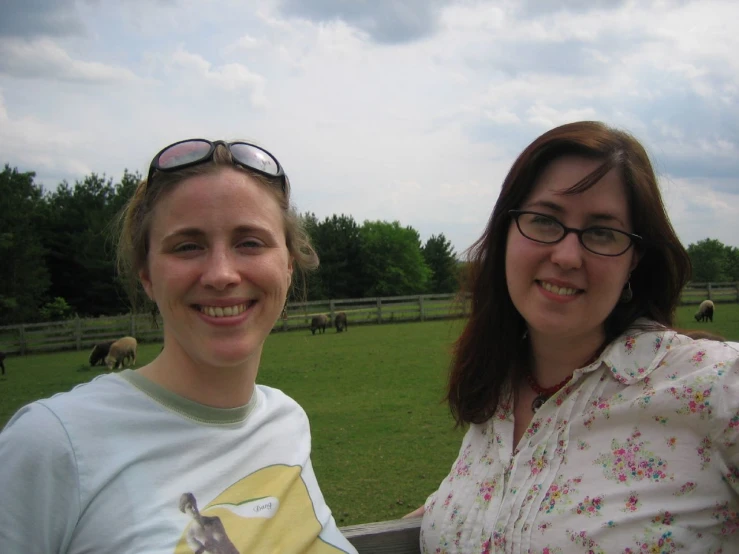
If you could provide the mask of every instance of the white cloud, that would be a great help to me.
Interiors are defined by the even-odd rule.
[[[540,104],[536,104],[526,111],[527,119],[530,123],[543,127],[544,130],[573,121],[592,120],[597,118],[596,110],[590,107],[575,109],[577,108],[571,108],[563,110],[559,110],[550,106]]]
[[[241,50],[250,50],[260,48],[262,44],[261,41],[249,35],[242,35],[239,39],[234,42],[226,47],[225,50],[228,53]]]
[[[691,243],[709,236],[739,246],[735,230],[739,167],[739,43],[733,22],[739,19],[739,4],[730,1],[614,2],[573,0],[546,11],[516,0],[460,0],[434,3],[422,21],[381,22],[380,14],[403,18],[390,4],[365,3],[354,9],[333,1],[291,12],[278,0],[263,0],[258,11],[238,0],[209,1],[181,0],[147,5],[153,19],[140,19],[141,4],[85,10],[81,24],[95,34],[31,40],[0,38],[0,85],[5,92],[0,108],[0,148],[9,163],[46,172],[52,181],[93,171],[117,176],[126,168],[144,171],[151,155],[170,142],[190,136],[256,139],[283,161],[293,183],[298,207],[323,217],[342,212],[363,219],[396,220],[419,229],[423,237],[443,232],[460,252],[482,233],[506,172],[521,149],[548,127],[577,119],[601,119],[628,130],[643,140],[665,180],[665,198],[680,236]],[[34,79],[62,81],[58,88],[38,86]]]
[[[29,41],[23,39],[7,38],[0,38],[0,72],[19,78],[30,78],[74,82],[88,84],[112,84],[139,80],[133,71],[123,67],[95,62],[90,62],[74,59],[61,47],[50,39],[40,39]]]
[[[200,55],[191,53],[180,47],[173,53],[171,58],[172,66],[183,69],[188,77],[194,80],[202,80],[224,90],[229,91],[245,88],[251,91],[250,99],[253,105],[263,107],[269,104],[265,95],[266,79],[261,75],[251,71],[241,63],[226,63],[219,66],[215,66]]]
[[[11,160],[24,171],[33,170],[40,177],[37,182],[44,182],[46,177],[57,176],[62,178],[51,182],[55,185],[62,179],[71,179],[75,176],[83,176],[95,171],[94,167],[84,161],[84,157],[79,155],[79,149],[88,139],[83,132],[48,124],[32,116],[13,118],[9,116],[2,90],[0,90],[0,148],[7,158],[0,163],[6,163]]]

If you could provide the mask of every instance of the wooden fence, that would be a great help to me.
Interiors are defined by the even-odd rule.
[[[94,318],[77,318],[63,321],[0,327],[0,350],[8,354],[23,354],[69,350],[88,350],[99,342],[116,339],[126,335],[134,336],[141,342],[158,342],[162,340],[161,318],[154,319],[150,314],[129,315]],[[469,302],[452,294],[350,299],[288,303],[287,316],[278,320],[273,328],[274,332],[310,329],[312,319],[315,315],[326,314],[333,321],[335,314],[341,312],[346,314],[349,328],[359,325],[460,318],[468,315]]]
[[[287,317],[279,319],[273,331],[308,330],[314,315],[327,314],[332,320],[336,313],[343,312],[347,315],[349,328],[358,325],[460,318],[465,317],[469,314],[469,301],[452,294],[427,295],[332,300],[290,303],[287,308]],[[8,354],[21,354],[70,350],[85,350],[104,340],[113,340],[127,335],[134,336],[141,342],[157,342],[162,340],[161,320],[155,321],[151,315],[129,314],[117,317],[79,318],[63,321],[0,327],[0,350]],[[739,282],[729,283],[691,283],[682,292],[681,304],[697,304],[708,297],[717,303],[739,303]]]
[[[420,554],[420,531],[421,517],[414,518],[348,526],[341,528],[342,534],[353,544],[360,554]]]
[[[681,305],[694,304],[698,304],[707,298],[717,303],[739,303],[739,282],[726,282],[712,283],[689,283],[683,290],[681,296]]]

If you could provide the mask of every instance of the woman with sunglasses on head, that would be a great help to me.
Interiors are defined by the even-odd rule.
[[[123,213],[118,255],[123,275],[157,305],[163,321],[164,349],[154,361],[139,369],[102,376],[69,392],[22,407],[0,435],[0,485],[4,507],[0,512],[0,552],[133,553],[211,552],[356,553],[339,531],[319,489],[310,461],[311,438],[306,413],[291,399],[276,389],[255,384],[264,343],[283,309],[294,272],[316,268],[318,260],[290,203],[289,181],[274,156],[253,144],[195,139],[172,144],[158,153]]]
[[[560,126],[539,137],[519,155],[507,176],[485,232],[471,249],[471,315],[455,346],[446,398],[458,425],[470,425],[449,475],[414,515],[422,514],[421,545],[424,553],[547,553],[732,552],[730,536],[739,526],[739,349],[722,342],[693,340],[672,330],[674,313],[690,271],[690,262],[666,215],[652,166],[643,147],[632,136],[593,121]]]

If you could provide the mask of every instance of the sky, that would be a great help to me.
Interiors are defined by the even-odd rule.
[[[739,247],[739,3],[734,0],[505,0],[493,1],[433,0],[3,0],[0,27],[0,163],[37,173],[36,182],[51,190],[64,180],[73,183],[94,172],[119,180],[125,169],[145,174],[152,156],[164,146],[184,138],[245,139],[260,143],[277,157],[290,177],[296,209],[323,217],[348,213],[360,224],[366,220],[396,221],[417,228],[423,241],[442,232],[460,254],[482,233],[513,160],[536,137],[561,123],[596,119],[633,133],[645,145],[657,170],[667,210],[685,246],[709,237]]]

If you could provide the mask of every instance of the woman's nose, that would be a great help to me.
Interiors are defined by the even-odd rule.
[[[222,250],[215,250],[208,259],[200,281],[206,286],[214,288],[218,290],[222,290],[238,283],[240,279],[240,275],[237,266],[236,262],[230,252]]]
[[[576,269],[582,266],[583,252],[583,247],[579,240],[577,234],[573,232],[569,232],[561,241],[552,246],[551,261],[556,264],[566,269]]]

